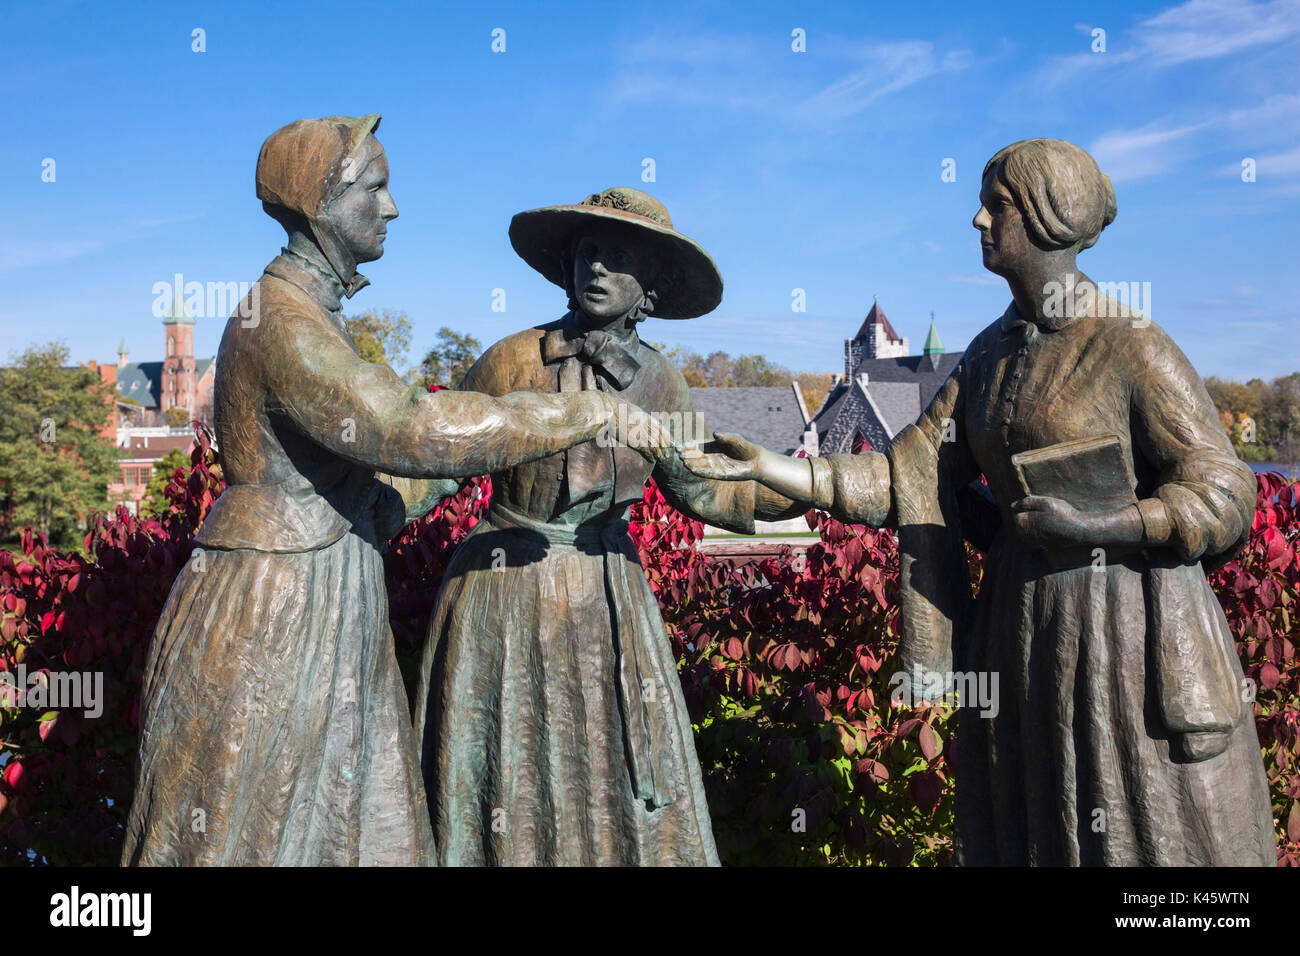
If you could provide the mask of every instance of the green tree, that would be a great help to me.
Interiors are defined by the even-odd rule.
[[[457,389],[481,352],[481,343],[472,335],[458,333],[444,326],[439,331],[436,345],[428,352],[417,371],[418,380],[425,386],[436,385]]]
[[[191,412],[187,409],[175,406],[166,410],[165,415],[165,419],[168,425],[173,428],[179,428],[188,425],[191,420]]]
[[[1268,424],[1271,450],[1274,454],[1272,460],[1289,464],[1300,461],[1300,371],[1272,380],[1262,403],[1261,416]]]
[[[385,308],[382,312],[366,312],[358,316],[344,317],[345,324],[354,344],[362,358],[371,363],[386,364],[395,367],[404,362],[410,346],[411,326],[404,312],[396,312]]]
[[[1245,461],[1290,464],[1300,460],[1300,372],[1294,372],[1266,383],[1258,378],[1244,383],[1212,377],[1205,380],[1206,387],[1220,415],[1220,419],[1239,456]]]
[[[185,478],[188,478],[191,461],[188,453],[182,449],[174,449],[156,462],[144,495],[139,504],[140,515],[157,515],[167,510],[164,492],[176,470],[181,469]]]
[[[767,387],[792,384],[794,377],[787,368],[772,363],[762,355],[753,354],[738,357],[732,364],[731,377],[731,385],[739,387],[750,387],[754,386]]]
[[[28,525],[45,534],[52,544],[76,544],[76,533],[92,511],[107,507],[107,485],[116,475],[118,454],[113,441],[98,434],[113,418],[113,385],[103,382],[97,373],[85,367],[68,366],[68,348],[60,342],[33,347],[11,358],[11,366],[0,370],[0,504],[8,533]]]
[[[765,356],[754,354],[732,358],[727,352],[715,351],[705,357],[695,351],[659,342],[648,343],[658,351],[678,369],[689,387],[781,386],[798,381],[810,414],[815,414],[830,389],[833,378],[831,373],[807,372],[792,373],[786,367],[772,363]]]

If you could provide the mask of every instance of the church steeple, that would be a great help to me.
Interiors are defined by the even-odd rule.
[[[855,354],[851,356],[853,366],[862,359],[874,359],[908,355],[908,339],[898,335],[880,307],[877,296],[873,296],[873,304],[852,343]]]
[[[931,311],[931,321],[928,333],[924,344],[923,353],[925,355],[935,354],[942,355],[944,349],[937,330],[934,319],[934,313]]]
[[[934,319],[934,313],[931,311],[931,321],[923,349],[923,362],[928,361],[931,368],[937,370],[944,351]]]

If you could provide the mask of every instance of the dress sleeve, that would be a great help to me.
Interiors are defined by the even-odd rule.
[[[951,675],[953,629],[969,615],[972,601],[962,539],[956,492],[977,474],[964,432],[964,359],[954,370],[916,423],[901,430],[884,454],[829,456],[813,486],[820,503],[829,499],[831,513],[842,520],[898,527],[900,632],[899,674],[916,700],[933,684],[932,675]]]
[[[435,393],[404,383],[387,365],[367,363],[334,330],[306,318],[284,317],[277,326],[281,339],[265,369],[269,412],[282,416],[305,436],[347,460],[397,476],[462,478],[494,472],[556,453],[595,436],[608,420],[607,406],[594,393],[562,396],[516,393],[495,398],[473,392],[443,390]]]
[[[899,520],[897,495],[891,494],[891,471],[898,472],[900,455],[907,454],[910,472],[919,458],[933,457],[935,466],[952,488],[960,488],[975,478],[977,474],[962,428],[965,416],[963,391],[961,387],[963,363],[959,363],[916,423],[902,430],[891,444],[891,453],[872,452],[855,455],[834,455],[814,460],[814,503],[840,520],[874,526],[896,525]]]
[[[1251,469],[1236,456],[1204,385],[1186,357],[1165,332],[1153,324],[1132,333],[1143,337],[1135,356],[1140,360],[1131,377],[1130,395],[1131,429],[1135,448],[1158,475],[1152,497],[1139,503],[1148,540],[1165,542],[1185,560],[1213,559],[1225,560],[1242,547],[1251,530],[1258,484]]]
[[[688,516],[737,533],[753,534],[755,520],[777,521],[800,516],[809,509],[807,502],[796,502],[753,481],[723,481],[706,479],[691,473],[676,457],[656,466],[653,475],[666,500],[677,510]]]

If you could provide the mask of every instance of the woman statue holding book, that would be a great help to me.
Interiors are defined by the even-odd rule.
[[[779,456],[735,436],[718,436],[725,454],[686,453],[687,466],[708,477],[758,480],[774,490],[824,509],[843,521],[899,528],[902,683],[918,697],[967,685],[973,675],[998,675],[996,708],[961,703],[954,743],[957,861],[964,865],[1276,865],[1274,826],[1249,692],[1226,619],[1204,575],[1239,551],[1251,529],[1256,491],[1254,475],[1235,455],[1201,380],[1169,336],[1147,317],[1104,295],[1076,266],[1076,254],[1092,245],[1117,213],[1112,185],[1085,150],[1061,140],[1033,139],[999,150],[984,170],[975,227],[980,233],[984,266],[1007,280],[1013,297],[1004,314],[979,333],[919,421],[901,432],[885,453],[800,460]],[[971,597],[964,559],[958,493],[982,473],[1001,517],[988,551],[978,600]]]

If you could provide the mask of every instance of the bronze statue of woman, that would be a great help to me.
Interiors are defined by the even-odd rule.
[[[1075,263],[1117,214],[1112,184],[1083,149],[1060,140],[1034,138],[1000,150],[985,167],[977,216],[984,266],[1007,280],[1013,298],[1003,315],[978,334],[919,422],[901,431],[886,453],[795,461],[758,447],[737,436],[720,436],[726,455],[685,451],[683,458],[699,475],[754,480],[850,522],[899,526],[902,684],[921,695],[983,673],[999,675],[997,708],[962,702],[954,741],[957,861],[964,865],[1277,865],[1268,789],[1246,682],[1225,617],[1204,575],[1239,551],[1251,530],[1256,490],[1254,475],[1236,456],[1201,380],[1163,328],[1103,294]],[[988,552],[978,598],[972,602],[961,542],[958,491],[982,473],[1002,518]]]
[[[627,513],[652,473],[667,500],[683,513],[739,532],[752,533],[754,519],[787,517],[807,509],[752,482],[713,482],[685,470],[671,444],[654,465],[608,441],[594,441],[531,463],[494,471],[491,510],[459,547],[449,566],[433,615],[422,666],[416,723],[440,863],[454,865],[716,865],[718,861],[693,736],[670,643],[627,527]],[[470,371],[462,387],[496,395],[517,390],[566,394],[598,391],[642,407],[669,425],[687,426],[693,419],[689,388],[673,364],[638,338],[636,325],[648,315],[685,320],[711,312],[721,300],[722,278],[707,251],[674,229],[667,211],[655,198],[635,189],[617,188],[590,196],[584,203],[522,212],[511,221],[510,240],[521,258],[568,295],[568,310],[561,319],[510,336],[489,348]]]
[[[431,865],[435,854],[408,705],[394,656],[380,549],[403,525],[408,509],[392,485],[376,479],[376,470],[409,479],[464,478],[550,455],[593,437],[612,420],[615,405],[603,393],[490,397],[467,392],[429,392],[406,384],[387,366],[362,360],[343,323],[341,301],[367,284],[356,265],[381,257],[388,222],[396,217],[384,151],[375,137],[379,115],[299,120],[270,135],[260,151],[256,193],[289,240],[227,324],[218,355],[215,394],[216,429],[227,487],[203,523],[194,553],[174,584],[151,643],[144,679],[136,789],[126,831],[123,862],[132,865]]]

